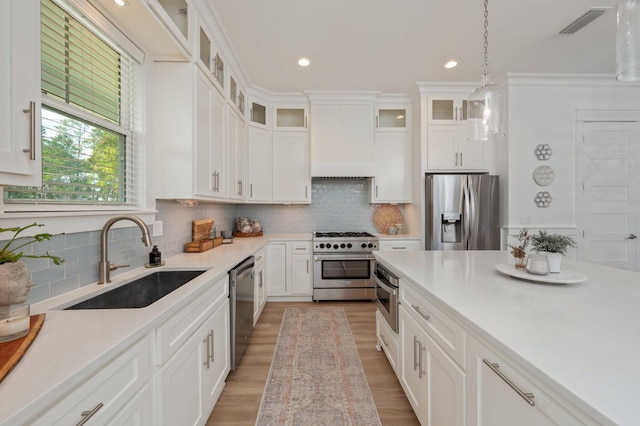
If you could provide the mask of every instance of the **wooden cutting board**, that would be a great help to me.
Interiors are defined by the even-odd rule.
[[[200,220],[192,220],[192,242],[200,241],[205,239],[209,239],[209,234],[212,227],[214,223],[214,219],[204,219]]]
[[[0,382],[4,379],[17,364],[35,339],[39,332],[45,319],[45,314],[30,316],[30,331],[26,336],[12,341],[0,343]]]

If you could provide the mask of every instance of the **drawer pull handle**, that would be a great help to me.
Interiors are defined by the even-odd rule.
[[[388,342],[386,340],[384,335],[382,334],[380,334],[380,337],[382,341],[386,348],[387,347],[388,349],[389,345]]]
[[[92,410],[88,411],[83,411],[81,412],[82,420],[76,424],[76,426],[80,426],[84,425],[87,421],[99,411],[104,405],[103,403],[98,403]]]
[[[417,336],[414,336],[413,341],[414,339],[413,348],[414,352],[413,354],[414,360],[414,364],[413,368],[415,372],[418,366],[418,355],[416,351],[416,345],[420,344],[420,343],[417,338]]]
[[[423,370],[423,351],[426,355],[426,347],[421,344],[423,343],[419,342],[418,341],[419,347],[419,359],[418,374],[418,378],[421,379],[423,375],[427,375],[425,370]]]
[[[419,306],[415,305],[411,305],[414,310],[423,318],[428,321],[430,318],[430,316],[422,313]]]
[[[506,376],[499,370],[500,365],[496,363],[492,363],[486,359],[483,359],[483,362],[495,373],[506,383],[531,406],[535,406],[534,395],[533,393],[524,392],[514,383]]]

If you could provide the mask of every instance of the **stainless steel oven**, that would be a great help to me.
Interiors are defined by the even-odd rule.
[[[376,303],[378,310],[385,319],[391,328],[395,333],[399,333],[399,293],[398,288],[399,278],[379,263],[376,263],[374,271],[374,277],[376,296]]]
[[[314,236],[314,249],[313,300],[368,300],[373,301],[375,297],[375,291],[373,279],[373,269],[376,261],[372,251],[377,249],[377,238],[369,233],[341,232],[316,232]]]

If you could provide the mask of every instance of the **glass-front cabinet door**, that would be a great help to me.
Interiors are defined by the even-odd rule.
[[[249,116],[249,124],[253,126],[263,128],[270,129],[270,124],[269,109],[267,103],[257,99],[253,99],[250,101]]]
[[[295,131],[306,130],[308,129],[308,110],[307,106],[297,105],[278,105],[274,107],[274,130],[291,130]]]
[[[213,72],[212,68],[213,64],[212,57],[212,46],[210,38],[202,26],[199,30],[199,55],[198,57],[201,67],[202,65],[209,76]]]
[[[375,121],[376,131],[405,131],[410,128],[409,115],[408,116],[409,111],[407,107],[397,106],[382,107],[376,107],[376,123]]]
[[[445,96],[430,96],[428,99],[428,120],[429,124],[454,124],[457,122],[466,122],[467,118],[467,95],[457,95]]]
[[[189,0],[148,0],[151,7],[180,44],[186,49],[188,53],[192,53],[192,37],[191,30],[193,26],[194,12]]]

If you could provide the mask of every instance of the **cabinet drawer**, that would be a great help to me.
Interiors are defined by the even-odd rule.
[[[398,376],[399,345],[398,341],[399,337],[397,333],[393,332],[380,312],[376,311],[377,337],[377,347],[383,350],[387,357],[393,369]]]
[[[161,365],[165,363],[177,349],[181,347],[191,335],[213,311],[220,301],[227,298],[229,294],[228,283],[228,276],[225,277],[210,287],[193,301],[179,311],[166,321],[156,328],[157,351],[156,356],[156,365]]]
[[[292,255],[299,254],[310,254],[311,252],[311,242],[307,241],[303,241],[301,242],[291,242],[291,253]]]
[[[380,250],[420,250],[420,240],[392,240],[380,239],[379,244]]]
[[[404,305],[406,309],[441,347],[450,356],[464,369],[465,367],[465,343],[466,333],[463,328],[450,317],[432,304],[425,297],[409,287],[405,282],[401,282],[400,286],[401,301]]]
[[[255,253],[254,257],[255,259],[255,267],[257,267],[263,264],[265,259],[265,248],[263,248],[261,249]]]
[[[46,412],[31,424],[38,425],[75,425],[87,416],[84,412],[95,411],[91,418],[90,424],[104,424],[120,412],[120,411],[150,379],[150,345],[149,340],[146,336],[105,366],[99,369],[97,373],[82,384],[72,392],[58,401]],[[145,412],[145,416],[152,416],[152,412]],[[150,419],[145,423],[151,423]]]

